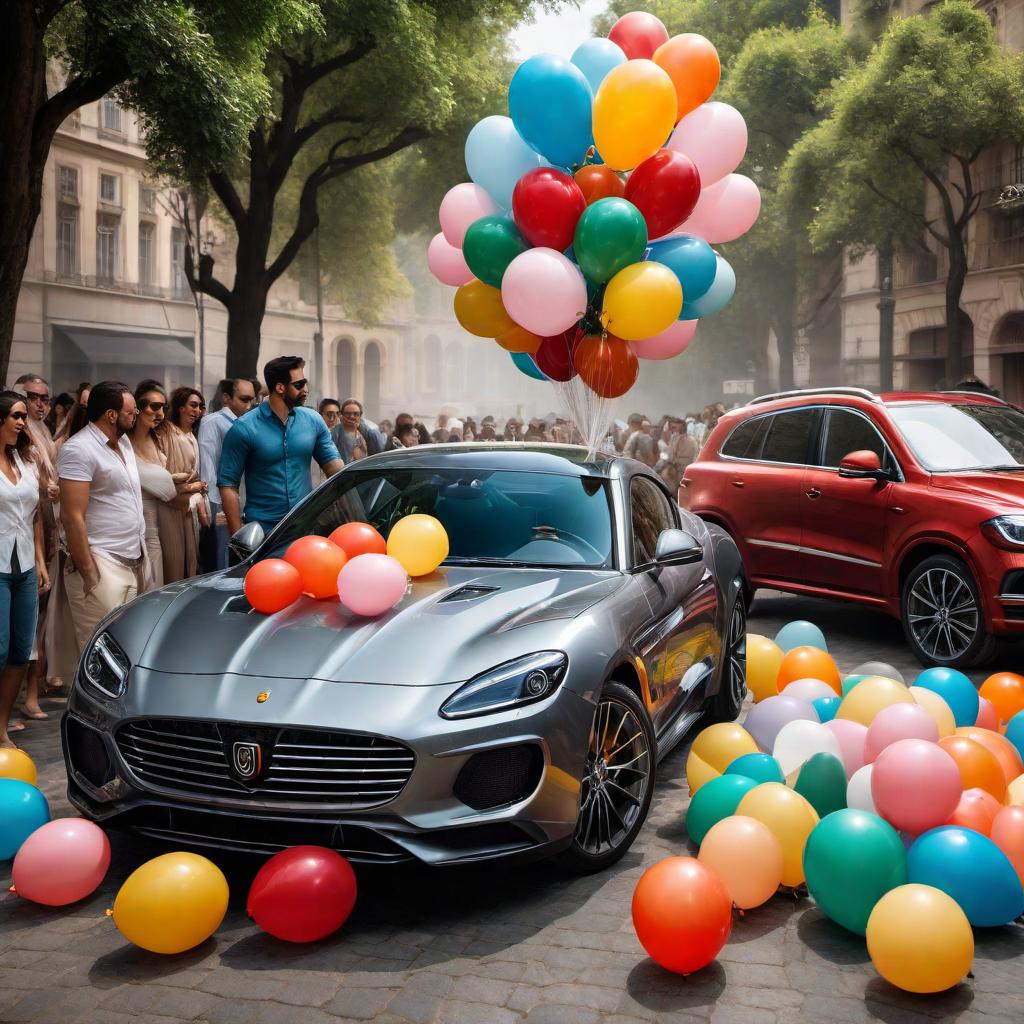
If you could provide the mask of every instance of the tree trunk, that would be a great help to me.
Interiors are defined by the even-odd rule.
[[[227,348],[225,377],[253,379],[257,377],[261,338],[261,326],[266,308],[267,293],[254,285],[236,281],[228,311],[227,330],[226,334]]]
[[[962,229],[949,232],[949,269],[946,281],[945,294],[945,308],[947,343],[947,368],[948,386],[953,387],[962,380],[969,370],[965,366],[963,346],[963,327],[960,301],[968,270],[964,235]]]
[[[796,268],[791,264],[779,268],[780,272],[777,288],[777,295],[773,325],[779,356],[779,390],[785,391],[794,389],[795,376],[794,367],[796,325]]]
[[[879,302],[879,390],[884,393],[892,391],[894,386],[893,359],[894,319],[895,300],[893,294],[894,253],[892,239],[886,239],[878,246]]]

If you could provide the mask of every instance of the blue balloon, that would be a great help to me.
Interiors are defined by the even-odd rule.
[[[478,122],[468,134],[465,146],[465,162],[471,179],[487,191],[497,204],[506,211],[511,210],[513,189],[521,176],[531,170],[544,165],[544,161],[520,136],[510,118],[492,114]]]
[[[0,778],[0,861],[13,858],[25,840],[37,829],[50,820],[50,812],[46,798],[36,787],[20,780]]]
[[[990,838],[970,829],[952,826],[943,826],[924,833],[910,848],[907,862],[909,882],[929,885],[944,891],[958,903],[973,926],[998,926],[1012,922],[1024,912],[1024,889],[1009,859]]]
[[[511,118],[517,132],[534,150],[557,167],[567,167],[581,164],[593,143],[592,122],[592,94],[585,75],[575,64],[550,54],[539,54],[523,62],[516,71],[509,86],[508,101]]]
[[[626,55],[617,44],[606,38],[590,38],[575,49],[570,60],[584,75],[595,96],[601,83],[609,72],[627,60]]]
[[[683,235],[650,243],[647,259],[667,266],[680,281],[685,301],[693,301],[707,293],[715,280],[717,269],[717,257],[708,243],[697,236]]]
[[[527,353],[514,352],[509,354],[513,362],[520,371],[527,376],[542,381],[547,381],[548,379],[538,367],[531,355]]]
[[[769,782],[785,783],[785,777],[779,762],[773,757],[765,753],[747,753],[733,760],[728,766],[723,774],[728,775],[739,775],[753,780],[758,783]]]
[[[826,639],[821,629],[813,623],[805,620],[795,620],[782,627],[775,638],[775,643],[786,653],[797,647],[806,646],[814,647],[826,652],[828,651]]]
[[[735,273],[729,263],[722,257],[716,254],[717,267],[714,281],[708,291],[692,302],[687,302],[684,294],[684,302],[679,319],[684,320],[700,319],[718,312],[727,305],[735,293],[736,283]]]
[[[812,705],[817,713],[821,722],[825,723],[834,719],[841,703],[841,698],[837,696],[833,697],[823,697],[812,701]]]
[[[1019,754],[1024,758],[1024,710],[1016,714],[1010,719],[1005,731],[1005,736],[1016,748]]]
[[[923,671],[916,679],[914,685],[933,691],[943,698],[951,709],[957,727],[972,726],[976,723],[979,710],[979,695],[974,685],[966,675],[958,670],[942,667],[935,667]]]

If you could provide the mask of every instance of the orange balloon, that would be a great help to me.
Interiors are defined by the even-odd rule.
[[[282,559],[266,559],[255,564],[247,571],[243,586],[246,598],[254,609],[265,614],[270,614],[283,610],[300,597],[303,591],[302,576],[295,567]]]
[[[624,394],[635,384],[639,371],[638,359],[631,345],[612,334],[585,336],[579,343],[573,353],[573,363],[582,380],[600,397],[609,399],[619,397]]]
[[[1011,672],[1000,672],[992,675],[985,680],[979,689],[979,695],[992,703],[997,713],[1000,731],[1004,731],[1010,719],[1024,708],[1024,676]]]
[[[600,199],[613,197],[622,198],[625,194],[625,185],[621,178],[610,168],[604,164],[591,164],[580,168],[574,175],[575,181],[580,188],[588,206]]]
[[[692,33],[673,36],[655,51],[652,60],[668,73],[675,87],[677,96],[677,121],[709,99],[719,83],[721,72],[720,60],[713,44],[703,36]]]
[[[802,679],[816,679],[826,683],[841,697],[842,693],[842,684],[840,674],[833,658],[826,652],[814,647],[806,646],[793,648],[785,655],[779,670],[777,685],[780,694],[790,682]]]
[[[953,734],[964,736],[982,745],[994,755],[1001,766],[1007,786],[1024,772],[1024,762],[1015,746],[1002,735],[991,730],[975,726],[958,727]]]
[[[1004,800],[1007,786],[1003,770],[994,754],[975,740],[959,735],[955,735],[939,739],[939,746],[949,754],[957,764],[964,790],[979,788],[989,793],[1000,803]]]
[[[1024,807],[1016,806],[1009,806],[1001,809],[996,815],[990,830],[990,838],[1009,859],[1024,886]]]
[[[516,324],[513,330],[495,339],[498,345],[505,350],[511,352],[534,354],[538,349],[543,339]]]
[[[976,788],[964,791],[956,808],[945,824],[970,829],[987,836],[990,834],[994,819],[1004,807],[990,792]]]
[[[469,333],[483,338],[497,338],[511,332],[516,325],[504,308],[500,290],[477,280],[473,280],[457,289],[454,299],[454,313],[460,325]]]
[[[317,599],[323,599],[338,595],[338,575],[348,559],[345,551],[327,538],[316,536],[307,536],[294,541],[287,550],[283,559],[292,565],[299,571],[302,581],[303,592]]]
[[[337,527],[330,535],[328,539],[344,551],[349,560],[359,555],[368,553],[377,554],[387,554],[386,542],[381,534],[370,524],[361,522],[349,522]]]

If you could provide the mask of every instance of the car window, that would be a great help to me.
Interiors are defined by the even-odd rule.
[[[879,458],[880,463],[884,469],[895,469],[891,453],[877,429],[863,416],[844,410],[834,409],[829,412],[824,454],[821,465],[830,468],[838,468],[842,459],[856,451],[873,451]]]
[[[723,456],[740,459],[760,459],[764,440],[769,428],[772,417],[768,416],[760,416],[749,419],[737,427],[729,437],[720,452]]]
[[[802,465],[806,464],[809,440],[817,415],[817,409],[798,409],[778,413],[770,417],[771,422],[762,449],[761,459],[765,461]]]
[[[670,502],[657,486],[642,477],[633,478],[631,486],[631,516],[633,535],[633,553],[634,565],[648,564],[654,560],[658,537],[663,530],[677,528],[677,523]]]
[[[1024,471],[1024,413],[1013,407],[967,403],[954,405],[943,403],[890,404],[889,413],[897,427],[926,470],[934,472],[944,472],[986,469]]]

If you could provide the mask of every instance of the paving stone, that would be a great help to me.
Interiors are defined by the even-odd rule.
[[[520,1019],[519,1015],[507,1009],[502,1009],[486,1004],[466,1002],[455,1000],[448,1000],[443,1003],[438,1018],[446,1024],[516,1024]]]
[[[391,988],[362,988],[344,984],[332,1000],[323,1007],[325,1011],[340,1017],[352,1019],[367,1020],[375,1019],[399,990]]]

